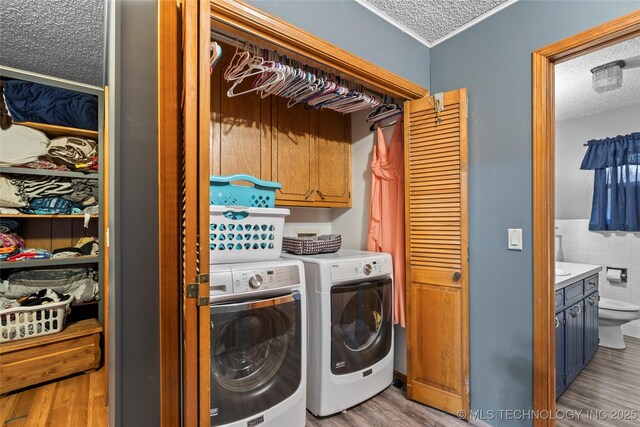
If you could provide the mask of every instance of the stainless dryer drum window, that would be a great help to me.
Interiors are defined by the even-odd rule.
[[[345,374],[365,369],[383,359],[391,349],[392,339],[392,281],[390,277],[379,281],[355,284],[335,286],[331,288],[332,333],[331,356],[331,372],[337,375]]]
[[[211,330],[211,403],[212,413],[211,426],[224,425],[260,413],[290,397],[301,384],[302,361],[301,300],[299,292],[288,295],[241,303],[211,306],[211,321],[213,326]]]

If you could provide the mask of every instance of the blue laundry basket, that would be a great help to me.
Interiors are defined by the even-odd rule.
[[[283,188],[280,183],[262,180],[252,176],[244,174],[237,174],[228,176],[210,176],[210,204],[220,206],[241,206],[252,207],[273,208],[275,204],[275,190]],[[236,181],[246,181],[254,185],[251,186],[243,186],[231,184]]]

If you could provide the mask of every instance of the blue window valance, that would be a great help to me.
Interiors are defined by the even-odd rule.
[[[630,231],[640,231],[640,132],[635,132],[628,135],[623,135],[612,138],[588,141],[588,149],[582,162],[581,170],[595,170],[594,188],[591,217],[588,229],[595,231],[609,230]]]

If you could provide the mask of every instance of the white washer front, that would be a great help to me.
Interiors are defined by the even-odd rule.
[[[393,297],[391,256],[387,254],[344,250],[337,253],[306,256],[283,255],[283,257],[301,259],[305,265],[309,314],[307,409],[317,416],[326,416],[345,410],[362,402],[386,389],[393,381],[393,336],[392,317]]]
[[[219,265],[211,265],[210,343],[211,347],[210,382],[211,396],[210,425],[229,427],[263,426],[278,427],[282,426],[303,427],[306,421],[305,401],[306,393],[306,339],[307,331],[303,263],[293,260],[271,262]]]

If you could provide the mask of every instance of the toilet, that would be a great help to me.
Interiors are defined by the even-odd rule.
[[[604,298],[601,298],[599,304],[598,322],[599,330],[598,334],[600,346],[616,349],[625,349],[626,345],[623,336],[622,325],[634,320],[640,319],[640,306],[621,301]]]

